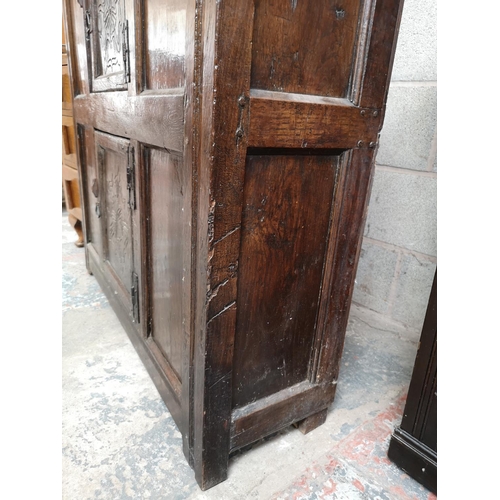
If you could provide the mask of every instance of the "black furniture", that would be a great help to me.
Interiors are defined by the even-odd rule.
[[[430,491],[437,494],[437,329],[437,271],[436,271],[421,335],[419,349],[417,354],[401,425],[393,432],[388,451],[388,456],[392,461]]]

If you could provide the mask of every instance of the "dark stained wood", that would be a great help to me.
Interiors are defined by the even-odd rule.
[[[379,122],[377,109],[359,108],[346,99],[328,98],[309,98],[305,96],[253,90],[251,94],[250,105],[250,114],[249,147],[290,148],[355,148],[361,140],[366,146],[377,141]]]
[[[247,157],[241,235],[237,305],[238,313],[235,342],[233,385],[233,407],[240,407],[307,379],[309,361],[315,333],[315,326],[320,292],[331,206],[338,166],[338,156],[304,156],[268,155]]]
[[[292,93],[313,94],[336,97],[345,97],[348,91],[352,66],[352,57],[359,19],[359,14],[361,2],[354,0],[319,1],[315,0],[256,0],[252,53],[252,88]]]
[[[343,183],[338,187],[342,192],[342,203],[336,206],[332,226],[336,230],[330,236],[327,266],[325,270],[327,281],[322,290],[322,308],[318,320],[318,329],[329,334],[318,341],[319,356],[314,379],[319,383],[331,380],[337,380],[340,366],[339,361],[343,348],[354,283],[371,187],[374,164],[374,150],[353,149],[344,155],[345,173],[342,179]]]
[[[103,241],[103,256],[104,264],[110,268],[110,276],[117,286],[117,293],[128,306],[132,307],[130,294],[132,286],[133,260],[133,240],[132,213],[128,206],[127,171],[130,144],[128,140],[97,132],[95,141],[98,170],[99,193],[101,232],[104,236]]]
[[[209,0],[203,4],[203,82],[201,127],[200,186],[197,217],[203,222],[198,225],[197,246],[198,257],[196,290],[197,304],[194,334],[194,405],[193,409],[194,427],[194,466],[196,478],[203,490],[226,479],[230,444],[231,394],[237,289],[236,282],[239,254],[239,230],[241,219],[249,114],[249,104],[252,25],[254,7],[253,1],[243,2],[236,0],[219,1]]]
[[[127,89],[128,81],[126,76],[127,64],[124,58],[124,48],[127,37],[127,25],[126,4],[125,0],[85,0],[85,20],[87,55],[90,79],[90,88],[91,92]]]
[[[147,148],[144,152],[147,163],[146,174],[149,178],[148,213],[150,250],[149,271],[150,309],[148,321],[148,333],[170,365],[180,382],[182,369],[183,341],[183,319],[184,315],[182,298],[183,256],[183,242],[181,238],[183,224],[189,222],[188,215],[183,213],[183,190],[185,184],[182,157],[170,154],[168,151],[155,148]]]
[[[288,426],[322,410],[324,404],[329,405],[333,400],[336,390],[336,384],[319,385],[308,382],[303,382],[241,408],[235,409],[232,414],[231,437],[231,450],[235,450]]]
[[[74,96],[75,149],[81,176],[87,266],[104,289],[182,433],[184,453],[202,490],[226,479],[229,453],[295,422],[306,433],[321,424],[334,397],[377,148],[402,4],[399,0],[343,0],[320,2],[309,0],[172,0],[164,3],[159,0],[64,0],[66,23],[73,26],[68,42],[69,80]],[[117,236],[115,221],[117,212],[130,229],[126,239]]]
[[[176,162],[185,182],[182,188],[190,197],[191,187],[190,176],[184,176],[183,155],[185,146],[184,131],[184,66],[180,65],[172,88],[163,88],[165,71],[150,56],[162,42],[154,25],[160,27],[163,14],[160,2],[114,0],[110,2],[64,0],[65,22],[72,25],[69,78],[74,92],[74,121],[78,131],[78,157],[84,201],[85,235],[87,267],[103,287],[125,328],[148,368],[187,442],[186,416],[181,405],[182,375],[186,337],[190,323],[190,265],[184,265],[190,261],[191,243],[190,221],[191,217],[190,199],[175,200],[169,206],[161,191],[170,181],[163,170]],[[158,230],[163,231],[165,220],[175,233],[181,227],[185,238],[171,237],[170,243],[181,241],[174,252],[176,256],[168,268],[166,291],[176,297],[174,307],[165,300],[162,265],[157,258],[165,240],[158,238]],[[170,2],[169,26],[177,26],[177,33],[171,33],[179,47],[186,45],[185,21],[182,2]],[[142,156],[145,151],[152,151],[152,167],[162,172],[150,182],[145,176],[146,166]],[[171,217],[184,210],[186,215],[176,225]],[[185,51],[171,46],[162,52],[172,54]],[[123,58],[128,40],[128,65]],[[154,310],[156,330],[147,330],[155,324],[151,314]],[[148,217],[153,202],[155,217]],[[90,20],[90,34],[87,29],[86,18]],[[153,197],[148,189],[154,186]],[[159,253],[152,257],[153,248]],[[170,275],[175,266],[177,272]]]
[[[141,4],[145,12],[144,17],[145,25],[143,45],[144,77],[143,90],[149,89],[156,90],[177,88],[184,87],[185,79],[184,63],[186,39],[186,16],[187,0],[171,0],[167,3],[163,0],[141,0]]]
[[[186,311],[186,320],[184,324],[184,332],[182,377],[184,381],[181,394],[183,417],[185,424],[185,432],[183,436],[183,452],[190,466],[194,468],[194,365],[193,361],[194,357],[195,339],[194,331],[196,327],[197,273],[197,266],[198,210],[200,138],[201,123],[202,67],[202,17],[199,12],[197,2],[188,1],[186,5],[185,76],[184,155],[185,174],[187,181],[185,186],[184,203],[184,210],[190,217],[190,223],[183,226],[183,240],[190,243],[183,253],[184,281],[190,285],[183,288],[183,300]]]
[[[176,93],[172,95],[152,96],[147,95],[129,97],[124,91],[114,93],[103,93],[77,97],[74,101],[74,113],[76,122],[85,123],[99,130],[107,131],[112,130],[118,136],[127,137],[134,136],[139,142],[179,152],[183,152],[183,95]],[[118,112],[121,117],[117,122],[116,118]]]
[[[87,246],[89,263],[89,269],[96,278],[122,325],[162,398],[167,406],[171,415],[179,429],[183,429],[183,424],[181,407],[176,397],[176,392],[174,391],[170,382],[156,360],[151,354],[146,342],[138,337],[136,328],[130,320],[128,310],[124,309],[123,305],[117,298],[114,290],[100,264],[100,259],[95,252],[92,246]]]
[[[326,408],[308,417],[303,420],[298,422],[297,425],[300,431],[305,435],[312,431],[319,426],[323,424],[326,420],[328,412],[328,408]]]
[[[385,107],[396,47],[396,43],[403,7],[403,0],[372,0],[370,4],[375,4],[370,24],[371,31],[370,38],[366,53],[366,57],[363,62],[364,70],[363,82],[359,92],[360,98],[359,102],[362,107]]]

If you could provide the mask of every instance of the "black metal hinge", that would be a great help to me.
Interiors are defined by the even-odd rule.
[[[90,34],[92,33],[91,18],[91,13],[90,9],[84,11],[85,32],[85,37],[87,42],[90,41]]]
[[[128,20],[125,20],[123,25],[122,32],[122,36],[123,42],[122,42],[124,69],[124,73],[125,83],[130,82],[130,61],[129,38],[129,33]]]
[[[127,174],[128,204],[131,210],[135,210],[136,208],[135,180],[135,161],[134,148],[129,146],[128,151]]]
[[[131,289],[132,311],[132,318],[135,323],[140,323],[139,302],[139,282],[138,275],[134,272],[132,272],[132,285]]]

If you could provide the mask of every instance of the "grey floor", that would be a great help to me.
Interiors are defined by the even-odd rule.
[[[436,498],[387,459],[387,449],[392,429],[400,423],[417,347],[419,332],[404,331],[382,321],[371,313],[354,305],[351,312],[336,399],[330,409],[326,423],[305,436],[292,426],[234,456],[230,459],[229,480],[205,492],[200,491],[182,452],[181,436],[151,380],[94,278],[85,271],[84,250],[75,246],[76,236],[62,212],[63,315],[63,368],[62,463],[63,499],[72,500],[96,499],[253,499],[274,500],[337,499],[353,500],[430,499]]]

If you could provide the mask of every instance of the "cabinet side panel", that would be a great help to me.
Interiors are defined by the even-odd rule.
[[[350,80],[354,49],[360,14],[361,0],[338,0],[334,1],[300,0],[285,1],[275,0],[260,0],[255,2],[256,6],[253,35],[252,58],[251,87],[256,89],[337,97],[347,96]]]
[[[183,215],[184,192],[183,179],[183,157],[171,154],[166,150],[147,147],[146,151],[150,180],[150,194],[149,221],[150,245],[149,249],[151,309],[151,336],[180,380],[182,371],[183,325],[183,242],[181,236],[183,232],[183,222],[188,218]]]
[[[187,0],[170,0],[166,2],[162,0],[143,0],[143,13],[144,19],[142,24],[145,28],[143,34],[143,47],[144,81],[146,89],[166,89],[183,87],[185,82],[185,72],[186,18]]]
[[[338,158],[334,156],[277,156],[248,156],[245,179],[237,307],[237,322],[234,353],[233,406],[240,407],[307,379],[312,346],[314,341],[320,291]]]

